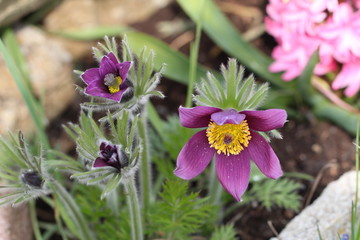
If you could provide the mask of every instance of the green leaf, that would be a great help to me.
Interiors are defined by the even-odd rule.
[[[143,33],[137,32],[127,32],[126,34],[128,41],[129,45],[135,54],[139,55],[145,45],[148,49],[153,49],[156,53],[156,57],[154,60],[156,70],[161,69],[163,62],[166,62],[166,67],[164,72],[164,76],[168,77],[176,81],[184,84],[188,84],[189,63],[189,59],[183,54],[176,51],[172,49],[167,45],[163,42],[153,37]],[[211,70],[201,66],[198,66],[196,70],[196,79],[198,80],[202,77],[206,77],[206,72]]]
[[[287,179],[283,178],[275,180],[265,178],[261,181],[253,182],[252,188],[246,193],[246,197],[260,202],[262,205],[268,209],[270,209],[275,206],[295,210],[295,211],[299,210],[301,203],[301,197],[297,192],[302,186],[301,184],[292,180]]]
[[[108,170],[103,168],[98,168],[100,169],[91,170],[86,172],[76,173],[72,175],[71,174],[71,178],[80,178],[87,177],[91,175],[96,174],[103,172],[108,172]]]
[[[163,130],[164,122],[160,117],[155,108],[151,103],[148,103],[147,106],[148,113],[148,117],[152,125],[155,129],[158,134],[163,138],[164,138],[164,134],[165,134]]]
[[[105,196],[115,189],[119,184],[122,176],[120,176],[122,175],[117,173],[112,176],[112,177],[108,182],[106,186],[101,195],[101,199],[105,198]]]
[[[225,225],[220,227],[216,227],[214,232],[212,235],[210,240],[236,240],[236,233],[233,225],[229,224],[231,225]]]
[[[131,30],[131,28],[127,27],[105,26],[98,26],[98,27],[83,29],[85,28],[74,30],[68,31],[64,31],[50,32],[53,34],[63,37],[76,40],[84,40],[82,41],[97,40],[102,39],[105,35],[110,36],[117,36]]]
[[[153,226],[150,228],[154,231],[160,230],[167,235],[169,239],[190,239],[189,234],[198,232],[200,227],[205,224],[214,213],[215,207],[206,203],[207,199],[202,198],[198,198],[198,193],[193,193],[187,194],[188,186],[187,182],[178,179],[174,180],[167,180],[163,187],[164,189],[160,195],[162,201],[158,201],[155,208],[156,210],[151,217]]]
[[[315,51],[312,55],[310,59],[302,73],[298,79],[298,87],[302,95],[305,100],[309,99],[313,94],[314,96],[314,91],[312,88],[311,82],[314,70],[316,65],[319,61],[319,56],[318,51]]]
[[[268,72],[268,68],[272,61],[271,59],[245,41],[237,30],[220,10],[212,0],[207,0],[203,7],[201,1],[185,0],[178,0],[178,2],[184,11],[188,14],[191,19],[195,22],[198,16],[202,15],[202,27],[209,37],[229,55],[235,57],[243,64],[260,76],[264,78],[275,85],[283,88],[287,88],[295,84],[291,82],[289,83],[285,82],[281,79],[280,74],[276,74]]]
[[[32,93],[29,87],[29,83],[24,79],[24,76],[19,69],[17,63],[12,56],[12,55],[4,44],[2,40],[0,40],[0,51],[10,71],[11,75],[12,75],[19,90],[29,110],[31,117],[35,124],[38,133],[42,142],[48,150],[50,147],[45,130],[44,118],[43,110],[40,104]],[[15,55],[19,59],[18,51],[16,51]],[[14,45],[9,49],[15,49]]]
[[[340,126],[344,128],[345,130],[354,135],[356,134],[356,125],[357,123],[360,119],[360,114],[358,113],[352,113],[341,108],[331,103],[321,95],[317,94],[310,99],[313,109],[312,109],[314,113],[317,117],[327,119]]]

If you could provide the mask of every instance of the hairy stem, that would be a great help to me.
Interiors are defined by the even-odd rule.
[[[141,161],[140,178],[141,190],[142,195],[141,196],[142,204],[145,217],[146,216],[148,212],[152,195],[151,188],[152,190],[151,177],[151,165],[149,155],[148,140],[146,126],[146,119],[147,118],[143,117],[139,119],[138,124],[138,128],[139,138],[141,142],[142,146]]]
[[[211,204],[215,206],[221,206],[221,203],[222,187],[220,183],[217,178],[216,172],[215,161],[212,161],[210,174],[209,178],[209,187],[208,192],[210,205]],[[219,222],[222,218],[223,214],[222,209],[219,209],[218,212],[217,217],[218,215],[218,220]]]
[[[132,240],[143,240],[143,226],[142,217],[140,209],[139,201],[134,181],[133,177],[129,177],[131,178],[125,179],[124,183],[123,183],[127,198],[127,204],[129,211],[131,228]]]

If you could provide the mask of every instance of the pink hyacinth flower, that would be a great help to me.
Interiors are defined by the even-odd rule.
[[[359,91],[360,87],[360,58],[357,58],[353,57],[352,60],[344,64],[343,65],[341,70],[335,79],[332,85],[332,88],[336,90],[338,89],[345,88],[346,86],[345,95],[350,97],[353,96]]]
[[[282,176],[282,172],[279,160],[269,144],[258,132],[268,131],[282,127],[286,121],[287,115],[285,111],[280,109],[273,109],[261,111],[243,111],[239,112],[233,109],[222,110],[214,107],[199,106],[192,108],[179,108],[180,121],[183,126],[190,128],[207,128],[196,133],[185,145],[179,154],[177,161],[177,167],[173,173],[183,179],[188,180],[193,178],[200,174],[208,165],[215,154],[215,161],[217,176],[223,187],[239,202],[248,185],[250,174],[250,158],[267,177],[275,179]]]
[[[124,62],[120,63],[112,52],[110,52],[101,59],[99,68],[92,68],[85,71],[81,76],[82,79],[87,85],[85,93],[92,96],[105,98],[120,102],[123,94],[129,86],[129,82],[127,80],[127,76],[131,66],[131,62]]]
[[[319,27],[319,36],[330,45],[334,46],[334,51],[333,55],[336,60],[342,63],[346,63],[351,59],[353,55],[360,58],[360,12],[355,12],[350,4],[346,3],[341,3],[330,18],[326,22],[326,23]]]

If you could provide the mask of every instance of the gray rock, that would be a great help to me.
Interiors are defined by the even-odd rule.
[[[27,14],[37,9],[45,3],[50,1],[48,0],[0,0],[0,26],[4,26],[10,24],[15,21]]]
[[[29,212],[27,204],[23,204],[16,207],[13,207],[9,205],[0,207],[0,240],[31,240],[33,235],[32,233],[32,229]],[[3,195],[7,193],[2,192]]]
[[[59,5],[44,18],[44,28],[50,32],[72,32],[83,31],[103,26],[109,27],[110,26],[116,27],[123,26],[127,26],[134,23],[143,21],[174,0],[75,0],[63,0]],[[91,47],[96,45],[96,42],[88,41],[79,41],[63,38],[60,36],[56,38],[72,56],[74,59],[78,59],[91,52]]]
[[[42,30],[34,27],[27,26],[16,32],[16,37],[26,61],[34,94],[40,99],[43,104],[45,111],[46,118],[49,122],[56,117],[72,102],[76,92],[75,91],[72,68],[72,61],[71,57],[65,49],[55,41],[50,39]],[[2,57],[0,55],[0,74],[1,78],[0,85],[0,135],[6,135],[9,130],[14,131],[21,130],[25,133],[30,133],[34,131],[34,126],[30,114],[24,101]]]
[[[271,240],[320,240],[318,229],[320,232],[323,240],[338,240],[340,235],[344,233],[350,234],[351,220],[351,214],[352,202],[355,202],[355,196],[356,172],[352,171],[341,176],[338,180],[331,183],[326,187],[320,197],[307,207],[286,226],[280,234],[280,238],[271,238]]]

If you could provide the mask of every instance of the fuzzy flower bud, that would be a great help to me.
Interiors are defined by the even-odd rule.
[[[116,145],[103,141],[102,141],[100,145],[99,157],[95,159],[93,166],[94,168],[105,167],[111,167],[115,168],[120,171],[123,168],[128,166],[129,162],[128,158],[124,152]]]
[[[21,179],[23,183],[31,187],[37,188],[41,188],[44,181],[42,177],[41,177],[37,171],[31,170],[30,170],[23,172],[21,175]]]

